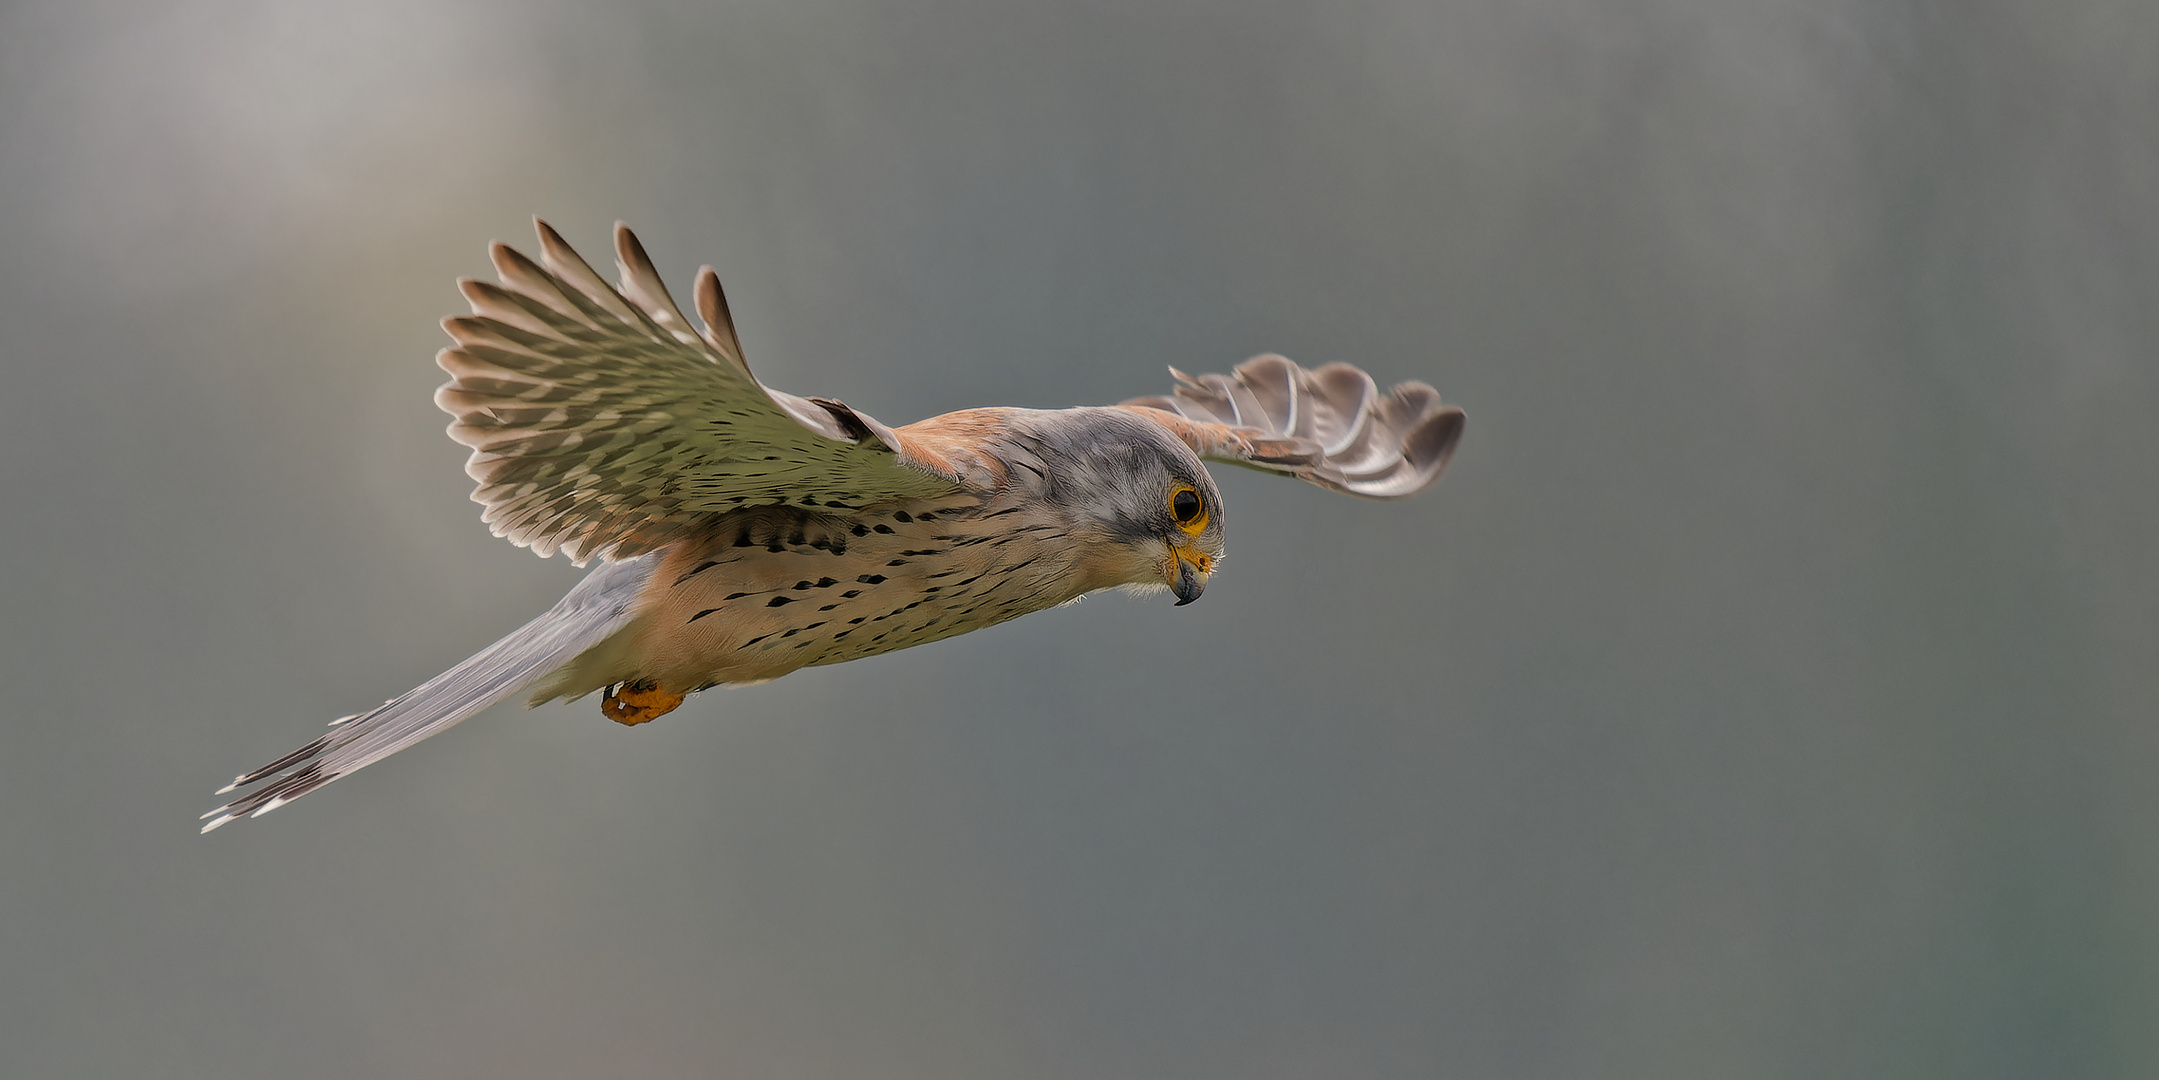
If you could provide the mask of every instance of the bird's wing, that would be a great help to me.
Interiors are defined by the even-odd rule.
[[[1121,404],[1168,427],[1204,458],[1291,475],[1326,488],[1372,498],[1397,498],[1414,494],[1437,480],[1461,437],[1465,416],[1460,408],[1443,404],[1437,391],[1422,382],[1403,382],[1381,393],[1368,373],[1340,362],[1310,371],[1281,356],[1263,355],[1236,366],[1232,375],[1207,374],[1196,377],[1171,369],[1179,384],[1171,395],[1134,399]]]
[[[502,285],[467,279],[459,283],[474,312],[443,322],[457,344],[437,356],[451,380],[436,393],[437,404],[455,418],[449,435],[474,451],[466,466],[492,532],[546,556],[560,549],[580,566],[593,557],[626,559],[654,550],[699,525],[710,514],[758,504],[853,507],[891,499],[945,496],[959,489],[954,479],[902,454],[890,428],[838,402],[792,395],[762,387],[746,364],[715,272],[703,267],[696,282],[695,305],[706,328],[699,334],[672,301],[640,242],[619,223],[614,236],[622,284],[611,288],[546,222],[536,222],[542,253],[538,264],[499,242],[490,251]]]

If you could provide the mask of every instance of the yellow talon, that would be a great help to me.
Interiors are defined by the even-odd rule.
[[[609,688],[600,708],[604,716],[624,725],[634,725],[650,721],[675,709],[685,700],[685,695],[667,692],[651,680],[640,680]]]

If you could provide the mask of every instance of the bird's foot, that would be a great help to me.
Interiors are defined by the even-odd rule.
[[[636,680],[609,688],[601,705],[603,716],[625,725],[635,725],[649,721],[676,709],[685,699],[685,695],[664,691],[652,680]]]

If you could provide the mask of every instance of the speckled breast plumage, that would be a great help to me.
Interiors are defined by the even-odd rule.
[[[864,657],[957,635],[1064,602],[1074,595],[1073,554],[1058,543],[1062,529],[1053,521],[1017,520],[1025,511],[998,512],[976,498],[961,498],[912,509],[815,510],[773,506],[731,515],[717,529],[670,551],[657,572],[635,634],[640,677],[684,689],[764,681],[800,668]]]

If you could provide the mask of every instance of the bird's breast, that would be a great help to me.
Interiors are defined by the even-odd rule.
[[[805,666],[842,662],[950,637],[1064,602],[1079,592],[1073,571],[1081,556],[1059,525],[1019,511],[999,511],[971,499],[841,512],[767,508],[722,518],[710,533],[670,550],[653,580],[629,658],[638,675],[678,689],[769,680]]]

